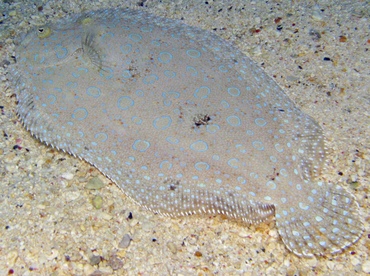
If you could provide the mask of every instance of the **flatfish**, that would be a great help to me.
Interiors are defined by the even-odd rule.
[[[25,127],[37,138],[46,144],[87,161],[118,185],[126,195],[148,210],[168,216],[179,216],[203,213],[220,214],[252,224],[262,223],[274,215],[279,234],[287,248],[299,256],[311,256],[338,252],[356,242],[362,234],[363,226],[358,214],[358,205],[352,195],[339,185],[332,185],[318,179],[326,164],[325,136],[321,127],[309,116],[300,111],[277,84],[261,68],[234,46],[210,32],[186,25],[179,21],[163,18],[140,11],[124,9],[105,9],[74,15],[35,29],[22,36],[16,50],[16,63],[10,70],[10,81],[18,100],[17,112]]]

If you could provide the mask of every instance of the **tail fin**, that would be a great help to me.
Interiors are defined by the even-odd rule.
[[[314,204],[307,206],[307,210],[302,206],[298,206],[290,212],[280,210],[279,206],[276,207],[276,223],[280,234],[284,243],[291,251],[300,256],[311,257],[314,255],[334,254],[351,245],[358,241],[363,232],[363,225],[358,213],[358,205],[353,196],[341,187],[337,185],[335,186],[320,182],[318,182],[318,185],[326,188],[317,193]]]

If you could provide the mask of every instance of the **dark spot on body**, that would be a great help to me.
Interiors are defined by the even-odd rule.
[[[208,125],[209,123],[210,120],[211,122],[211,117],[207,114],[197,114],[193,119],[195,127],[199,127],[198,128],[202,125]]]
[[[165,185],[169,185],[169,190],[174,191],[179,187],[180,183],[180,181],[179,180],[167,179],[163,182]]]

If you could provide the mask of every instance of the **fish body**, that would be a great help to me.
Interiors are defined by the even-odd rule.
[[[74,15],[56,23],[37,28],[26,35],[16,50],[17,62],[11,71],[12,83],[19,102],[17,111],[26,128],[36,137],[47,144],[85,160],[92,164],[113,181],[133,200],[151,211],[170,216],[190,215],[196,213],[219,213],[254,224],[260,223],[275,215],[277,228],[286,246],[297,255],[304,256],[338,252],[357,241],[362,233],[362,224],[357,212],[358,206],[352,195],[338,185],[331,185],[318,179],[326,163],[325,137],[322,128],[309,116],[300,111],[277,84],[257,65],[234,46],[210,32],[188,26],[178,21],[159,17],[139,11],[123,9],[106,9]]]

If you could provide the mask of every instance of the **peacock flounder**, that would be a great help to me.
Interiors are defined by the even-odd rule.
[[[124,9],[105,9],[75,15],[32,31],[24,36],[16,51],[16,63],[11,70],[11,81],[19,102],[17,111],[26,128],[36,137],[47,144],[83,159],[92,164],[119,186],[123,192],[139,204],[154,212],[170,216],[178,216],[199,213],[219,213],[254,224],[262,222],[274,214],[278,230],[285,245],[298,256],[310,256],[338,252],[356,242],[362,234],[362,225],[354,197],[338,185],[330,185],[318,179],[326,163],[325,137],[321,128],[311,117],[301,112],[270,77],[243,53],[211,32],[188,26],[178,21],[158,17],[144,12]]]

